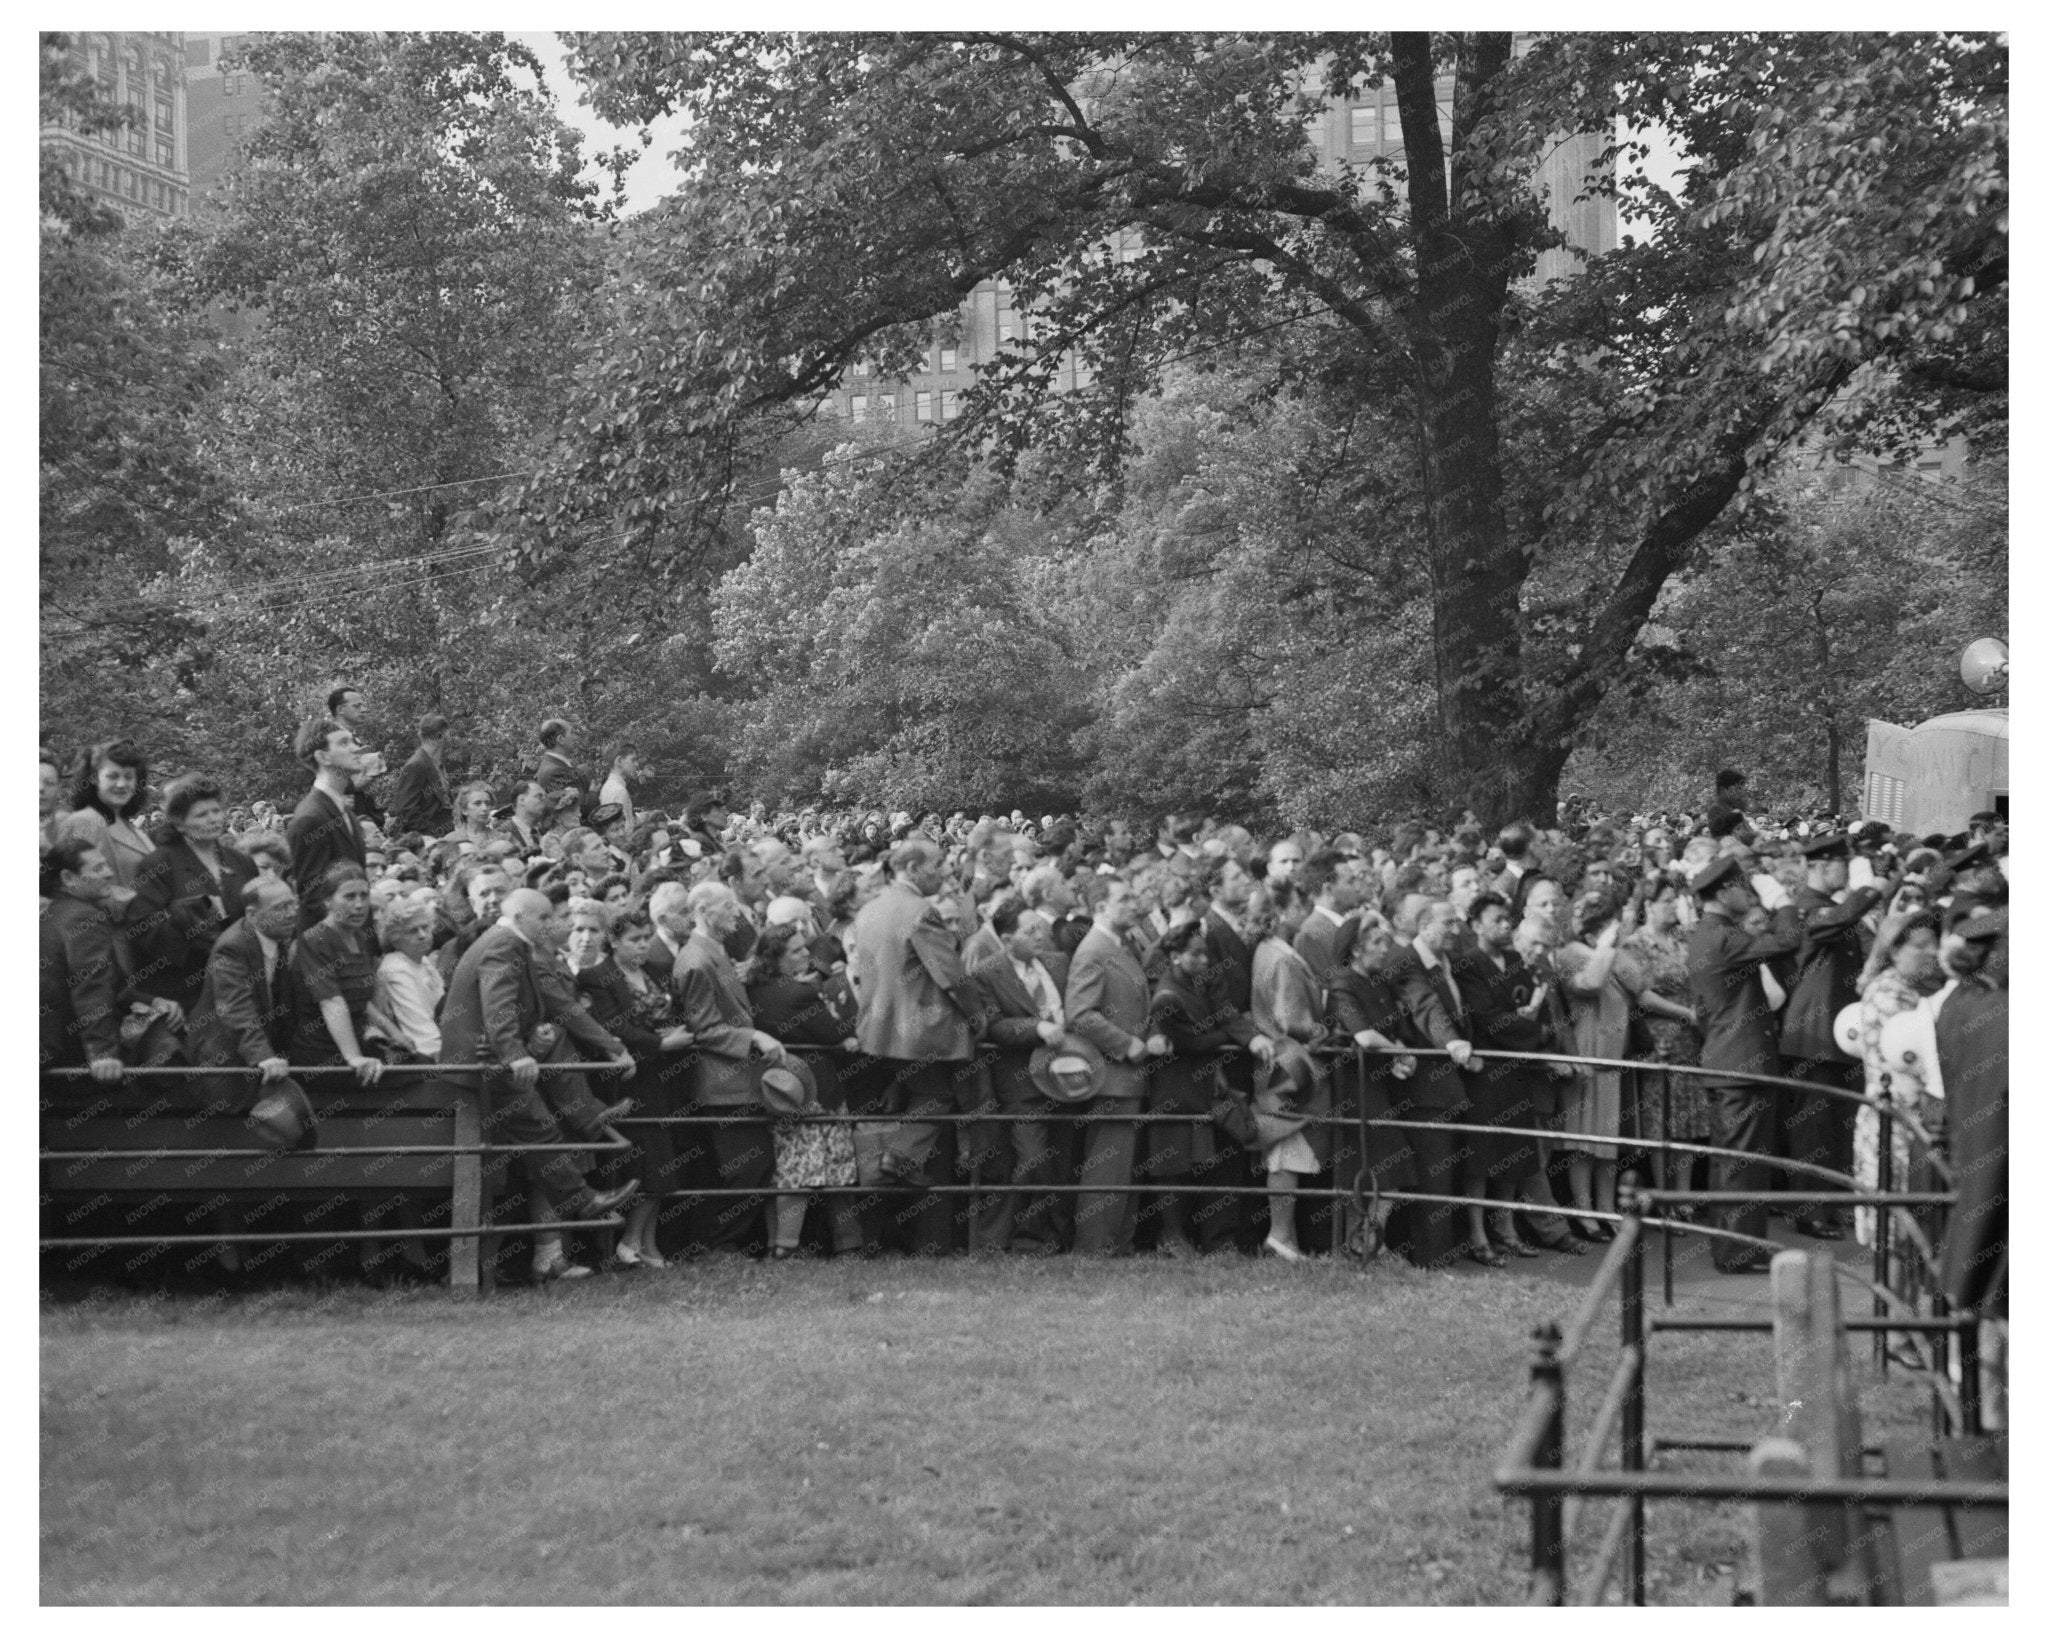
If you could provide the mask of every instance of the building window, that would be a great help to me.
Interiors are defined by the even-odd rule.
[[[853,376],[865,378],[869,375],[869,364],[864,359],[853,364],[852,372]]]
[[[173,127],[173,105],[168,99],[159,98],[156,102],[156,122],[159,128],[169,132]]]
[[[930,422],[933,418],[932,393],[927,390],[921,390],[915,393],[915,419],[920,422]]]
[[[878,394],[878,412],[883,416],[894,421],[897,405],[897,396],[893,393]]]
[[[944,389],[940,395],[940,416],[942,420],[951,420],[957,416],[958,392],[952,389]]]
[[[857,423],[864,421],[867,415],[868,403],[867,395],[857,394],[850,397],[851,420]]]
[[[1003,314],[998,316],[998,339],[999,345],[1006,345],[1011,341],[1013,334],[1012,317],[1008,314]]]
[[[1354,105],[1349,109],[1350,132],[1350,142],[1352,146],[1371,146],[1377,141],[1377,108],[1370,105]]]
[[[156,164],[166,169],[172,168],[173,162],[173,146],[170,141],[159,139],[155,145]]]
[[[952,372],[958,369],[958,352],[956,347],[942,347],[939,353],[939,371],[944,372]]]

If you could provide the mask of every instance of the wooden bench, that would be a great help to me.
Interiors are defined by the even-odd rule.
[[[398,1196],[418,1203],[417,1226],[438,1231],[427,1243],[447,1245],[452,1288],[474,1291],[487,1273],[477,1237],[450,1236],[446,1230],[480,1228],[484,1209],[483,1156],[444,1152],[477,1146],[482,1138],[477,1096],[439,1078],[423,1075],[368,1088],[339,1077],[310,1079],[306,1084],[319,1121],[318,1148],[290,1153],[264,1152],[240,1116],[221,1107],[195,1108],[146,1079],[103,1088],[79,1080],[46,1087],[39,1112],[44,1239],[61,1244],[98,1234],[96,1220],[113,1210],[115,1234],[147,1239],[146,1221],[163,1208],[188,1207],[179,1228],[159,1238],[163,1243],[209,1244],[205,1231],[214,1206],[235,1206],[253,1233],[261,1233],[261,1219],[285,1203],[386,1202]]]
[[[1940,1603],[2004,1602],[2007,1544],[2006,1510],[1908,1502],[1866,1505],[1837,1501],[1770,1501],[1752,1503],[1757,1603],[1781,1605],[1930,1605]],[[1886,1445],[1882,1475],[1868,1473],[1834,1259],[1826,1250],[1780,1251],[1772,1260],[1773,1326],[1782,1432],[1752,1447],[1749,1470],[1758,1477],[1793,1478],[2007,1481],[2004,1436]]]

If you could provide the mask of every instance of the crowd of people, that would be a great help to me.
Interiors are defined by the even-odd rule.
[[[1927,1163],[1914,1129],[1948,1145],[1961,1191],[1941,1277],[1959,1304],[2004,1303],[2005,821],[1980,813],[1963,834],[1913,837],[1815,814],[1767,817],[1733,769],[1696,812],[1598,816],[1570,806],[1544,824],[1409,821],[1380,836],[1300,830],[1259,838],[1240,825],[1171,814],[1150,825],[1080,817],[732,808],[713,790],[668,813],[635,802],[650,770],[629,744],[592,780],[566,721],[543,723],[532,770],[506,788],[448,780],[444,717],[417,723],[418,749],[393,773],[363,746],[364,693],[343,686],[296,738],[310,787],[287,815],[191,770],[156,787],[144,748],[120,738],[42,764],[41,1064],[90,1072],[47,1095],[79,1097],[143,1064],[212,1068],[180,1094],[233,1107],[280,1148],[318,1142],[319,1065],[369,1084],[432,1072],[483,1086],[494,1141],[537,1145],[526,1179],[539,1222],[617,1219],[616,1229],[536,1235],[536,1279],[664,1269],[681,1256],[969,1252],[1186,1257],[1241,1249],[1288,1261],[1393,1244],[1422,1265],[1464,1259],[1491,1269],[1612,1239],[1618,1181],[1630,1171],[1674,1189],[1706,1180],[1675,1142],[1720,1145],[1715,1188],[1813,1192],[1813,1178],[1778,1159],[1877,1182],[1877,1116],[1835,1091],[1883,1093],[1901,1112],[1893,1186]],[[1767,1200],[1716,1207],[1715,1263],[1729,1272],[1762,1268]],[[1788,1211],[1805,1234],[1831,1240],[1870,1226],[1828,1200]],[[1745,1074],[1790,1077],[1811,1094],[1746,1084]]]

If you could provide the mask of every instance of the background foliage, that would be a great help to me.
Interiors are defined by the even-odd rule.
[[[681,195],[628,220],[602,184],[626,156],[586,158],[532,55],[498,34],[263,35],[247,55],[267,103],[216,207],[172,228],[119,227],[46,162],[41,176],[41,612],[44,738],[63,746],[133,731],[166,768],[205,764],[247,797],[291,792],[290,733],[339,679],[365,687],[394,761],[425,709],[455,718],[454,771],[509,777],[545,714],[569,715],[594,766],[624,737],[648,751],[658,800],[720,778],[773,801],[1165,811],[1354,825],[1413,810],[1517,804],[1547,779],[1614,805],[1686,802],[1728,760],[1790,795],[1854,803],[1865,715],[1908,721],[1960,705],[1953,651],[2005,626],[2004,45],[1932,36],[1563,36],[1475,78],[1484,42],[1439,35],[1424,62],[1386,36],[575,37],[571,65],[617,118],[688,105],[700,115]],[[1614,184],[1649,230],[1563,285],[1502,284],[1489,386],[1499,523],[1447,517],[1427,386],[1432,250],[1414,237],[1415,158],[1318,171],[1302,141],[1291,73],[1309,60],[1362,82],[1453,63],[1463,77],[1444,185],[1456,211],[1525,213],[1532,131],[1664,122],[1696,161],[1671,195],[1618,147]],[[947,330],[965,288],[1001,270],[1033,323],[938,437],[905,441],[815,416],[816,393],[857,357],[887,376]],[[1852,473],[1836,455],[1908,447],[1939,430],[1967,431],[1975,462],[1960,487]],[[119,120],[44,36],[44,119]],[[1051,89],[1083,59],[1124,65],[1071,109]],[[1488,792],[1460,689],[1495,713],[1480,743],[1514,788]],[[1051,395],[1048,369],[1070,355],[1091,371],[1082,391]],[[1458,582],[1459,541],[1477,541],[1479,603]],[[1501,630],[1459,633],[1446,612],[1485,606]],[[1517,259],[1549,242],[1534,216],[1509,236]]]

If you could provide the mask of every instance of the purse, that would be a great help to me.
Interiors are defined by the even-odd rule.
[[[1211,1120],[1222,1132],[1243,1147],[1256,1148],[1260,1146],[1258,1124],[1249,1103],[1245,1100],[1227,1093],[1219,1093],[1212,1105]]]

